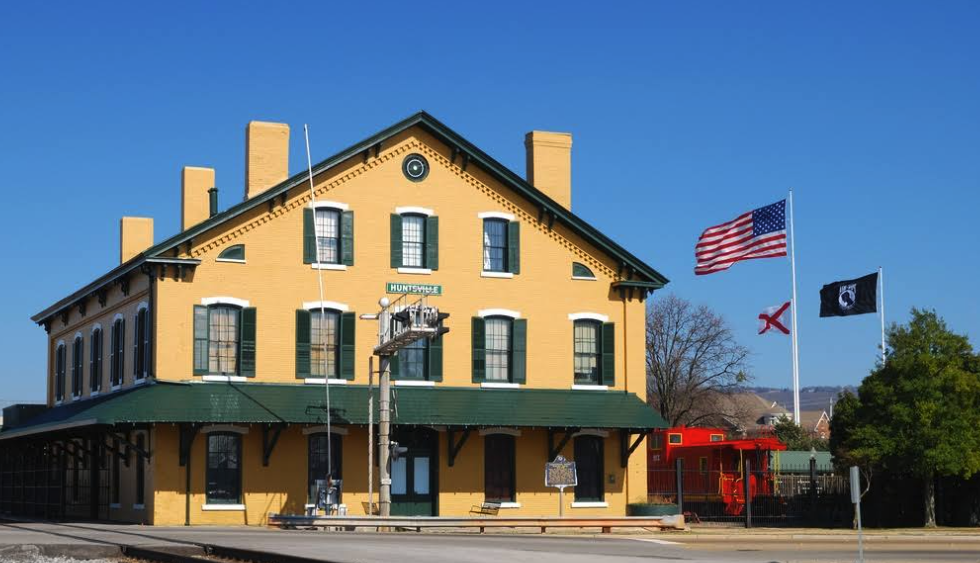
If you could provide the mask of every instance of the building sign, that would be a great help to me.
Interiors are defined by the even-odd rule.
[[[576,463],[568,461],[562,456],[558,455],[553,462],[546,463],[545,474],[545,485],[549,487],[556,487],[560,489],[567,487],[573,487],[577,485],[577,480]]]
[[[394,282],[388,282],[386,285],[386,292],[390,294],[406,294],[421,295],[438,296],[442,295],[442,285],[421,284]]]

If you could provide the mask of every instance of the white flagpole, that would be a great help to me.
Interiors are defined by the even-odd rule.
[[[886,359],[885,325],[885,312],[884,291],[883,268],[879,266],[878,272],[878,276],[880,287],[880,313],[881,335],[881,356],[882,366],[884,366]]]
[[[800,423],[800,400],[799,377],[798,349],[797,328],[797,298],[795,256],[795,240],[793,206],[793,190],[790,188],[788,197],[789,217],[791,274],[792,284],[792,299],[791,303],[792,311],[792,357],[793,379],[793,407],[794,421],[798,426]]]

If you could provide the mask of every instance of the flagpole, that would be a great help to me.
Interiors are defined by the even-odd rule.
[[[800,423],[800,400],[799,377],[798,350],[797,327],[797,292],[795,260],[795,240],[793,206],[793,191],[791,187],[789,191],[788,204],[789,209],[790,251],[792,290],[792,358],[793,380],[793,407],[794,421],[798,426]]]
[[[885,309],[884,292],[883,269],[880,265],[878,271],[878,277],[880,285],[880,313],[881,335],[881,356],[882,366],[884,366],[886,359],[885,325]]]

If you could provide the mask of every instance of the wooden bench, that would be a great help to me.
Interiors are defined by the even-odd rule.
[[[479,516],[497,516],[499,512],[501,505],[499,502],[485,502],[481,504],[472,506],[469,512],[470,515]]]

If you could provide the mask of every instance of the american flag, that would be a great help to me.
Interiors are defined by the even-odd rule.
[[[745,213],[731,221],[705,229],[695,247],[696,265],[694,274],[703,275],[725,270],[738,261],[759,258],[781,257],[787,255],[785,199]]]

